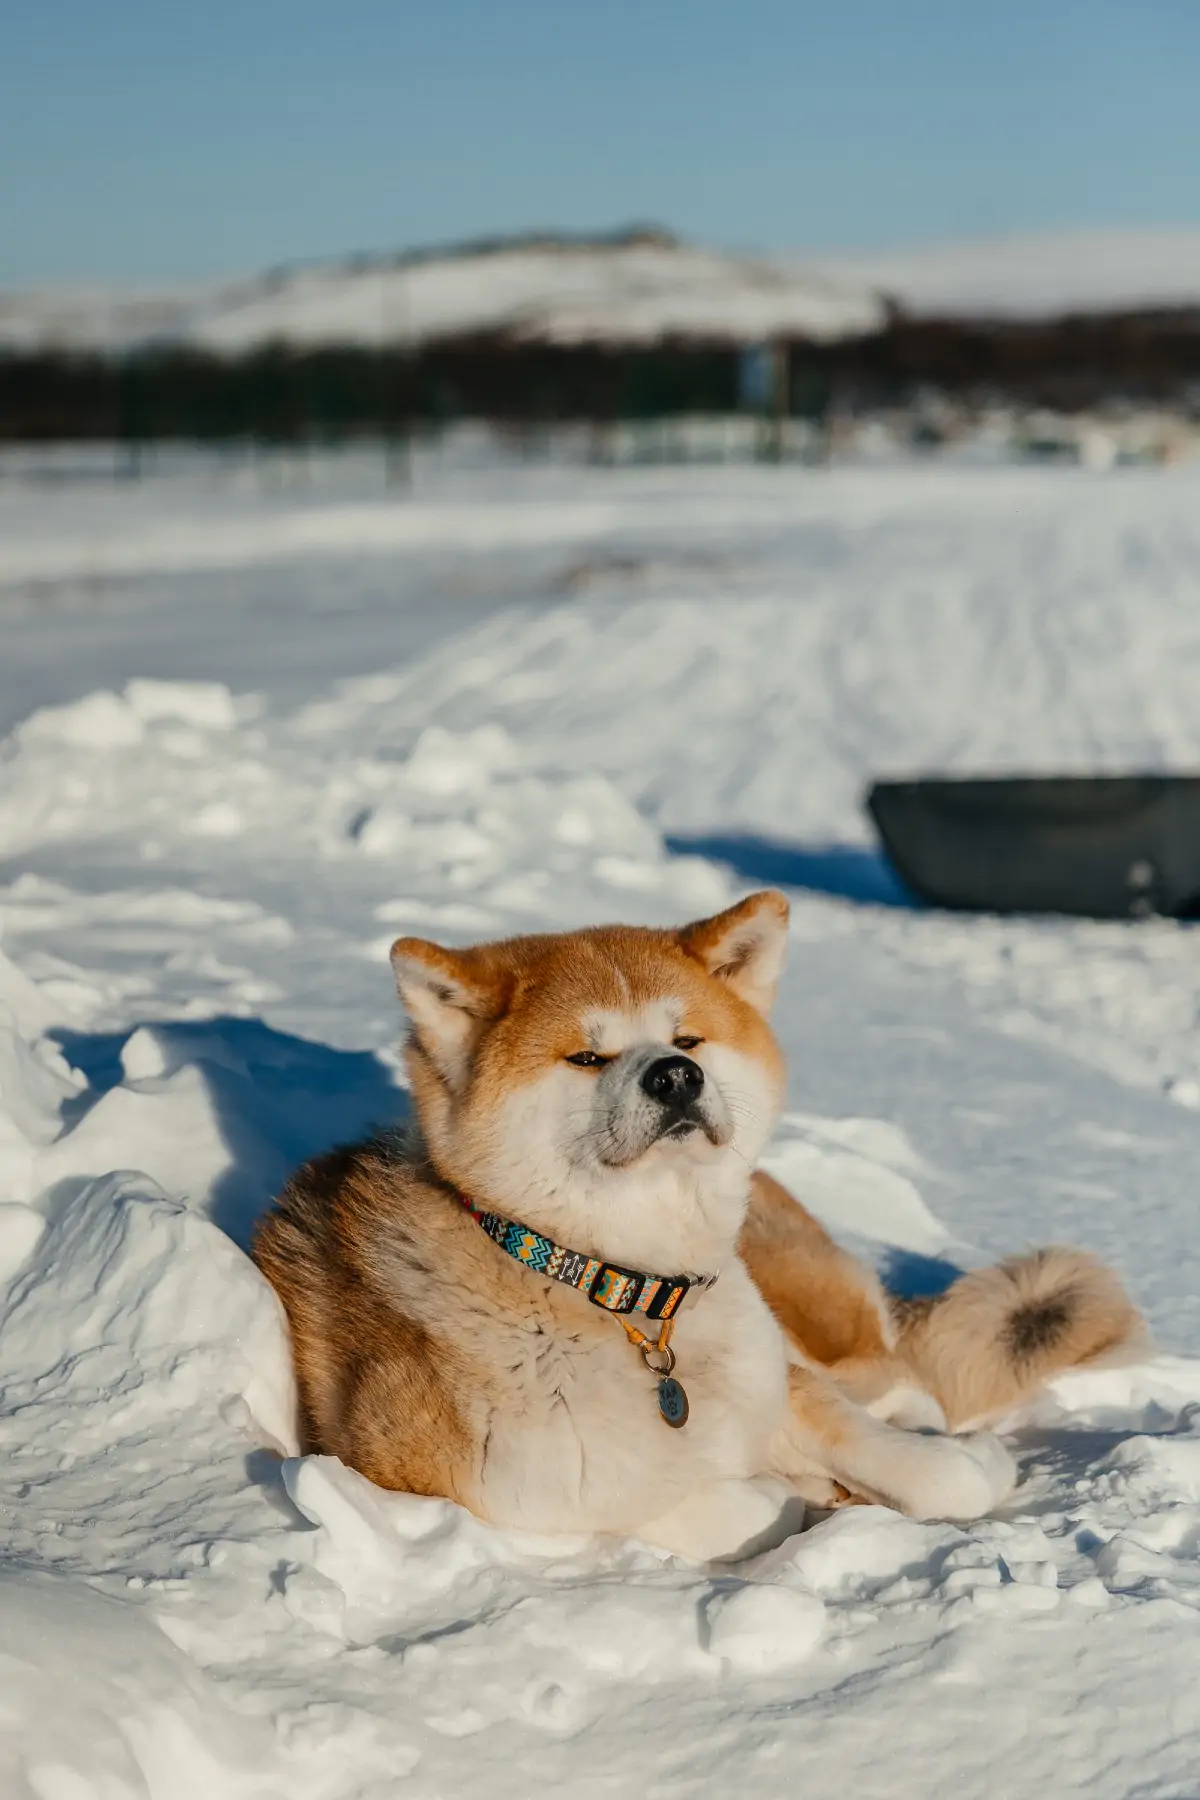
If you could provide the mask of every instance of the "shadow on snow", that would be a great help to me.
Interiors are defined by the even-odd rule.
[[[219,1017],[202,1021],[146,1022],[159,1048],[165,1078],[188,1065],[199,1070],[231,1162],[212,1187],[207,1208],[210,1218],[246,1249],[253,1224],[298,1164],[323,1151],[403,1120],[407,1112],[407,1095],[395,1085],[394,1070],[372,1051],[344,1051],[271,1028],[257,1018]],[[120,1055],[136,1027],[113,1032],[91,1033],[62,1029],[53,1034],[68,1061],[87,1077],[88,1089],[68,1105],[63,1122],[71,1128],[107,1093],[126,1080]]]

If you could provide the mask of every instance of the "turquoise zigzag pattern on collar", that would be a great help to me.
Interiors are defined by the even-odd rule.
[[[459,1195],[462,1204],[491,1239],[511,1257],[533,1271],[584,1293],[588,1300],[612,1314],[638,1314],[652,1321],[670,1320],[689,1293],[702,1291],[714,1285],[718,1275],[661,1275],[628,1269],[568,1249],[515,1221],[477,1206],[467,1196]]]

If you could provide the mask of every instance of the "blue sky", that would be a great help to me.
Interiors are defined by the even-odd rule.
[[[343,0],[341,7],[300,0],[140,0],[0,0],[0,285],[83,279],[154,281],[249,270],[275,262],[549,225],[584,230],[649,218],[705,240],[741,248],[852,248],[1065,225],[1200,222],[1200,0],[824,0],[490,1]]]

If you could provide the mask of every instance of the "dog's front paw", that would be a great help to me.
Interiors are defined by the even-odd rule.
[[[943,1441],[946,1446],[960,1453],[951,1464],[947,1463],[944,1479],[946,1486],[939,1516],[956,1519],[969,1519],[982,1516],[1006,1499],[1016,1486],[1018,1477],[1017,1465],[1005,1445],[993,1433],[983,1431]]]
[[[907,1432],[876,1424],[853,1468],[838,1473],[852,1491],[875,1497],[914,1518],[968,1520],[987,1514],[1014,1489],[1017,1471],[1012,1457],[997,1437],[985,1432],[959,1437]]]

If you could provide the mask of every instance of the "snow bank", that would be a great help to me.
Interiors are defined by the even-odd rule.
[[[478,902],[468,918],[481,928],[509,912],[550,917],[579,913],[581,877],[616,895],[655,896],[664,916],[721,904],[727,884],[705,861],[668,856],[658,833],[605,776],[564,770],[555,751],[526,755],[503,727],[493,723],[454,731],[433,723],[418,729],[401,716],[381,732],[378,717],[388,685],[368,681],[369,708],[361,687],[289,720],[235,725],[240,708],[223,688],[142,681],[33,714],[14,734],[0,809],[0,836],[12,855],[36,845],[117,841],[146,861],[219,866],[223,855],[242,862],[250,846],[270,840],[273,853],[301,863],[382,863],[403,868],[413,901],[391,899],[382,918],[401,923],[449,895]]]

